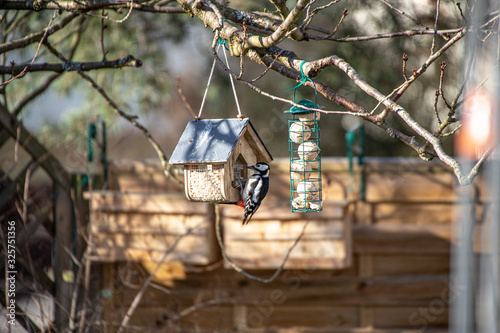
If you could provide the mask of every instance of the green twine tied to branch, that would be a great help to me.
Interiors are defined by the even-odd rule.
[[[223,45],[226,50],[230,50],[229,49],[227,46],[226,40],[223,39],[219,37],[218,39],[218,43],[221,45]]]
[[[298,84],[295,86],[291,88],[285,90],[285,92],[292,90],[294,90],[293,101],[294,103],[295,101],[295,95],[296,89],[303,85],[306,81],[310,81],[313,85],[315,90],[315,103],[317,106],[317,90],[314,81],[305,75],[303,71],[303,66],[307,61],[308,60],[304,60],[300,65],[300,68],[301,78]]]

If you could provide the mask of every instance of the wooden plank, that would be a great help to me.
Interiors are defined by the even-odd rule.
[[[99,212],[95,212],[92,216],[92,225],[91,229],[93,234],[102,233],[110,233],[143,234],[147,233],[165,235],[184,235],[188,233],[202,236],[208,234],[208,228],[210,228],[210,221],[208,217],[203,215],[162,214],[125,213]]]
[[[429,303],[427,307],[409,307],[405,306],[389,307],[378,307],[374,308],[375,320],[375,327],[392,328],[411,328],[416,330],[425,331],[429,328],[446,328],[448,325],[448,304],[440,299],[436,299]]]
[[[382,203],[373,205],[373,211],[375,223],[379,224],[382,223],[393,224],[397,223],[404,224],[429,224],[433,225],[440,224],[449,224],[453,221],[454,213],[453,206],[448,203],[442,203],[436,202],[434,203],[417,204],[397,203]]]
[[[176,181],[171,179],[167,179],[163,171],[156,173],[126,173],[114,174],[110,172],[110,190],[116,190],[125,192],[140,193],[179,193],[183,192],[183,187]],[[184,178],[179,175],[180,180]],[[182,175],[179,171],[178,173]]]
[[[209,253],[209,245],[204,238],[194,235],[186,235],[175,244],[178,237],[174,236],[152,235],[148,234],[138,237],[128,234],[107,234],[102,233],[94,235],[94,244],[91,252],[92,256],[96,256],[103,259],[110,258],[117,260],[136,260],[139,259],[128,253],[133,251],[146,254],[141,260],[156,260],[158,256],[150,258],[148,254],[155,252],[163,253],[167,251],[171,253],[167,256],[167,261],[179,261],[204,264],[208,261]]]
[[[179,261],[187,264],[196,265],[208,265],[214,261],[208,256],[206,252],[195,253],[175,252],[170,253],[164,257],[165,251],[157,251],[140,249],[124,248],[115,248],[107,250],[100,248],[94,250],[89,257],[91,261],[97,261],[105,263],[122,262],[124,261],[129,262],[133,261],[136,262],[148,261],[159,262],[177,262]]]
[[[129,327],[142,327],[144,333],[144,329],[149,329],[153,327],[158,331],[170,332],[172,326],[182,330],[186,330],[190,332],[194,327],[198,327],[209,330],[213,332],[221,329],[228,330],[232,328],[232,305],[223,303],[204,306],[203,302],[191,306],[198,306],[195,311],[181,318],[180,322],[169,323],[169,320],[179,312],[186,309],[180,309],[176,312],[173,308],[161,307],[138,307],[131,317],[127,331]],[[113,328],[115,332],[118,327]]]
[[[182,279],[186,279],[187,276],[185,264],[179,261],[160,262],[160,260],[152,261],[144,260],[144,257],[140,257],[140,264],[149,275],[154,271],[155,271],[153,282],[166,286],[171,287],[175,285],[175,280]],[[155,289],[150,288],[153,292],[155,294],[165,295],[166,294],[160,293]],[[167,297],[171,299],[171,294],[168,294]],[[132,255],[136,255],[137,254],[129,253]],[[161,304],[155,304],[159,306]],[[158,267],[156,266],[161,265]]]
[[[305,304],[318,307],[325,306],[357,306],[362,305],[369,308],[384,306],[426,306],[436,298],[447,297],[449,290],[448,276],[417,276],[391,277],[323,279],[313,278],[313,273],[300,272],[292,273],[288,271],[284,280],[270,285],[248,285],[243,287],[233,283],[228,279],[223,279],[215,285],[213,280],[196,279],[190,282],[191,276],[187,272],[184,278],[179,270],[179,278],[166,277],[172,288],[170,294],[158,293],[157,289],[151,288],[145,293],[141,304],[160,307],[174,298],[180,306],[191,304],[200,294],[209,299],[215,298],[219,295],[230,295],[234,304],[252,306],[255,302],[271,298],[274,293],[279,290],[283,305],[301,307]],[[122,302],[131,302],[134,296],[133,292],[124,296]],[[273,272],[270,272],[259,276],[269,276]],[[238,280],[238,275],[233,277]]]
[[[253,260],[257,262],[264,260],[264,261],[275,260],[281,262],[289,248],[293,245],[293,241],[275,241],[261,240],[263,241],[241,242],[236,242],[226,243],[226,252],[233,260]],[[345,244],[342,240],[336,239],[314,239],[310,240],[302,239],[293,249],[289,258],[298,259],[310,259],[314,258],[335,259],[343,259],[345,256]],[[256,253],[262,255],[262,257],[256,256]],[[275,257],[274,259],[268,257]]]
[[[447,225],[387,225],[365,226],[357,225],[353,227],[353,246],[355,253],[360,254],[440,254],[449,255],[451,246],[451,226]]]
[[[450,258],[448,254],[431,254],[425,255],[421,254],[411,255],[406,255],[374,255],[373,257],[374,275],[380,276],[385,275],[391,276],[396,275],[420,275],[449,274],[450,268]]]
[[[90,195],[89,191],[84,194],[84,198],[92,200],[92,211],[127,212],[158,213],[183,214],[207,214],[209,205],[204,203],[195,203],[187,201],[183,195],[179,194],[164,194],[124,193],[112,191],[95,191]]]
[[[315,240],[309,241],[305,240],[301,240],[292,251],[285,265],[286,269],[299,268],[305,268],[328,269],[345,267],[346,254],[345,243],[337,239],[331,239],[329,240]],[[257,269],[270,269],[279,267],[283,261],[288,250],[294,241],[256,241],[254,242],[236,242],[226,243],[226,252],[233,262],[242,268]]]
[[[339,202],[323,201],[323,211],[318,213],[299,213],[291,212],[290,207],[290,202],[283,200],[276,201],[272,200],[268,200],[266,198],[259,209],[252,218],[252,221],[263,220],[272,220],[279,216],[279,219],[283,221],[293,220],[322,219],[334,220],[336,219],[340,220],[344,218],[344,209],[346,202]],[[243,214],[243,210],[239,207],[231,205],[226,205],[222,207],[223,209],[222,214],[223,218],[242,219]]]
[[[119,318],[115,318],[116,314],[113,301],[116,297],[116,290],[115,286],[116,272],[117,274],[116,268],[117,264],[113,263],[109,263],[105,264],[102,264],[102,276],[101,280],[102,286],[102,294],[103,299],[102,304],[102,318],[104,322],[114,322],[119,320]],[[111,332],[109,329],[105,332]]]
[[[69,317],[68,310],[71,306],[72,295],[74,285],[62,277],[74,271],[74,264],[68,251],[72,251],[72,243],[75,232],[73,222],[73,204],[70,195],[69,189],[61,187],[58,183],[54,182],[53,186],[54,200],[53,206],[54,212],[54,225],[55,225],[53,238],[54,254],[54,284],[55,288],[54,293],[56,304],[54,312],[55,314],[55,325],[60,332],[68,327]]]
[[[365,327],[361,328],[357,327],[353,328],[347,327],[333,327],[313,328],[296,327],[292,328],[270,328],[250,329],[245,332],[252,333],[422,333],[422,330],[409,329],[405,328],[404,330],[400,329],[368,328]],[[430,328],[425,330],[425,333],[449,333],[447,329],[434,329]],[[205,333],[203,330],[199,333]]]
[[[264,205],[260,208],[263,212],[259,218],[254,217],[251,223],[244,227],[240,225],[241,210],[233,207],[224,207],[223,217],[224,231],[224,240],[227,254],[235,263],[245,268],[257,268],[261,269],[276,268],[280,266],[288,250],[300,234],[305,224],[305,220],[296,220],[302,218],[301,214],[292,213],[281,201],[274,204]],[[350,228],[346,227],[348,223],[345,213],[347,210],[337,204],[328,204],[322,213],[308,214],[311,219],[301,240],[291,253],[289,260],[284,267],[289,268],[311,267],[322,268],[338,268],[346,266],[350,261],[347,255],[346,235],[350,235]],[[276,220],[275,216],[280,216],[280,220]],[[286,217],[290,220],[283,221]]]
[[[253,221],[242,228],[240,220],[228,219],[224,219],[224,239],[227,241],[249,241],[268,240],[272,241],[276,240],[283,241],[289,240],[293,241],[299,236],[303,229],[306,222],[302,220],[296,221],[268,220],[264,222],[258,221]],[[345,225],[344,221],[310,220],[302,238],[304,240],[339,239],[343,239]]]
[[[158,159],[145,159],[141,160],[123,159],[108,159],[109,173],[109,189],[125,192],[146,193],[156,192],[157,193],[179,193],[183,192],[183,186],[173,179],[166,177],[162,166]],[[178,166],[172,166],[171,172],[176,174],[180,180],[182,178],[183,168]]]
[[[251,306],[256,301],[269,299],[274,290],[282,291],[283,305],[300,307],[306,304],[319,307],[324,306],[355,306],[362,304],[368,307],[385,306],[426,306],[436,298],[447,297],[449,288],[448,275],[425,276],[386,276],[361,278],[346,276],[333,276],[330,271],[309,270],[285,271],[282,276],[268,285],[264,285],[257,282],[247,280],[239,274],[231,270],[218,269],[212,272],[196,273],[185,272],[185,276],[181,280],[175,279],[169,294],[158,293],[157,289],[151,288],[147,290],[141,303],[147,306],[162,306],[174,298],[180,306],[186,306],[200,295],[207,299],[215,298],[219,295],[232,295],[233,303]],[[130,303],[135,295],[134,291],[120,293],[124,297],[120,300],[126,304]],[[272,271],[258,274],[263,277],[271,275]]]
[[[356,307],[337,307],[331,306],[327,307],[307,306],[295,307],[277,304],[281,300],[276,297],[276,301],[269,300],[265,300],[248,309],[248,315],[247,320],[249,328],[254,328],[265,327],[269,328],[274,327],[309,327],[356,326],[358,320],[358,316]]]
[[[149,174],[154,173],[162,173],[163,169],[160,161],[156,158],[152,159],[109,159],[109,170],[117,174],[127,173],[138,174],[145,173]]]
[[[359,189],[359,183],[356,177],[350,176],[346,171],[342,173],[328,173],[323,170],[322,177],[322,186],[323,196],[324,200],[329,201],[346,201],[356,199],[358,195]],[[322,165],[323,168],[323,162]]]
[[[243,136],[245,138],[252,149],[256,154],[256,159],[261,162],[271,163],[273,157],[269,153],[264,145],[258,135],[251,126],[246,126]]]
[[[437,174],[409,172],[404,171],[397,173],[388,171],[381,173],[376,173],[368,172],[366,179],[366,201],[373,202],[390,200],[405,201],[419,201],[442,200],[445,198],[452,200],[457,200],[454,189],[456,181],[453,174],[441,173]]]

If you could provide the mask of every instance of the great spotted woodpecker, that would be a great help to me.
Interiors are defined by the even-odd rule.
[[[246,167],[255,171],[253,175],[248,179],[242,192],[242,199],[236,204],[245,209],[242,225],[247,224],[257,210],[268,191],[269,185],[269,174],[270,168],[268,164],[260,162],[252,166]]]

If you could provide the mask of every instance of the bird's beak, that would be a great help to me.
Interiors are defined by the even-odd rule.
[[[254,166],[247,166],[246,168],[255,170]]]

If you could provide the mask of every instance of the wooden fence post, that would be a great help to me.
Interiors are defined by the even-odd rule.
[[[64,332],[68,326],[71,303],[71,298],[74,286],[74,264],[68,251],[73,251],[72,244],[73,246],[74,224],[73,203],[68,189],[64,189],[59,184],[54,183],[53,191],[54,199],[54,223],[53,254],[53,261],[55,288],[54,292],[55,300],[55,324],[57,332]]]

